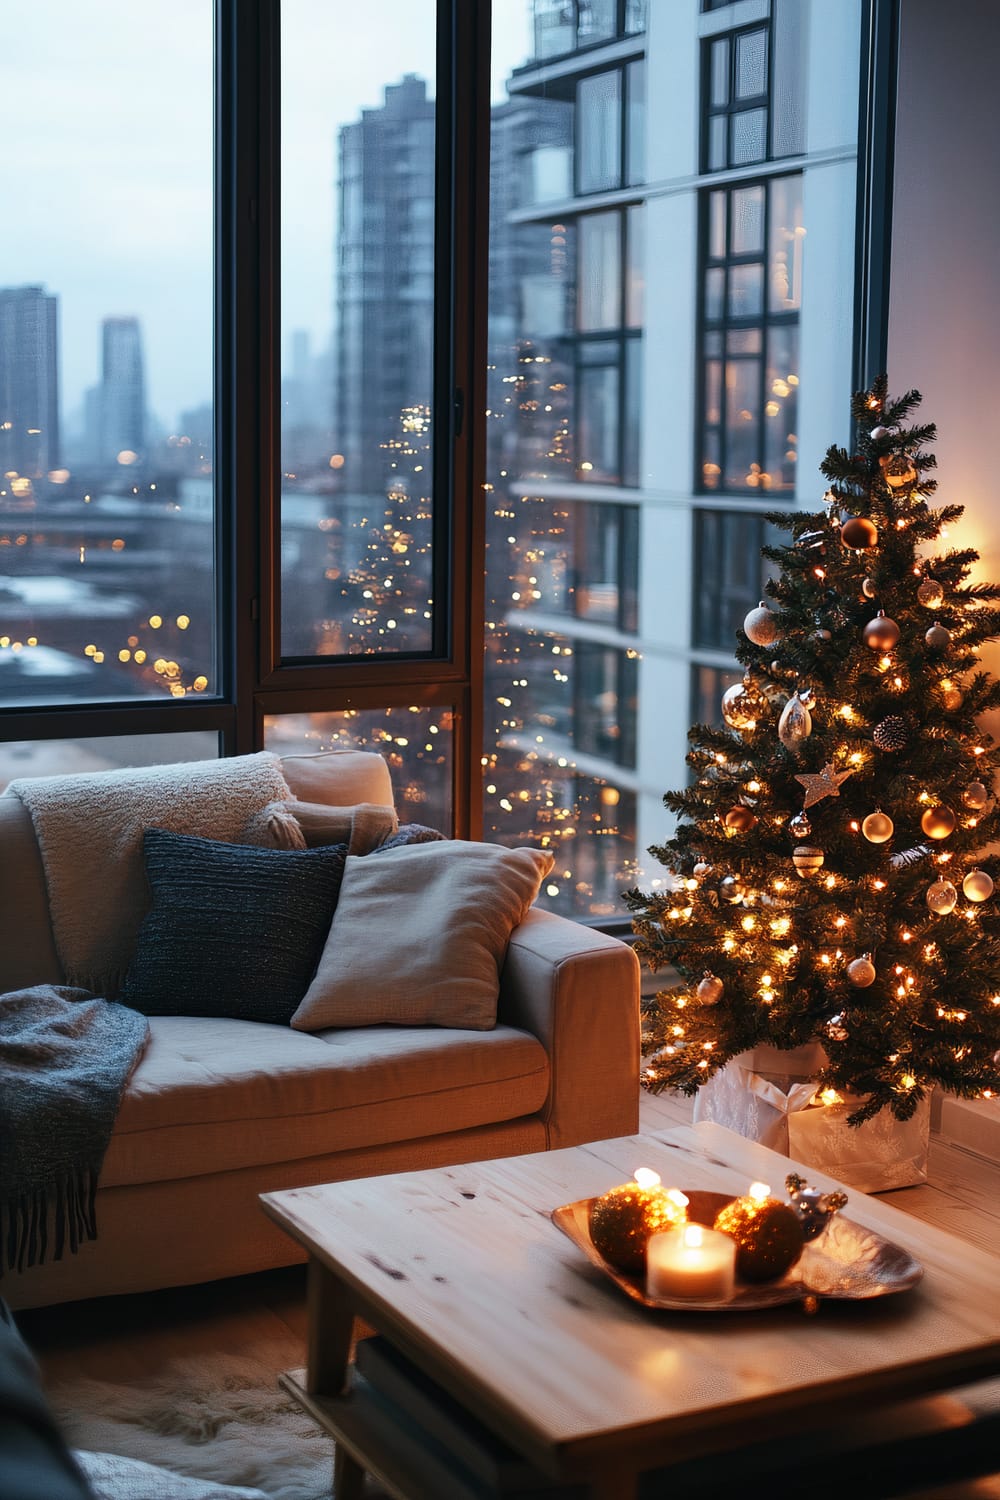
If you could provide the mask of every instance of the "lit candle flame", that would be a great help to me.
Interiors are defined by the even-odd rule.
[[[770,1195],[770,1186],[761,1182],[755,1182],[750,1185],[748,1196],[756,1203],[763,1203]]]
[[[656,1171],[645,1167],[639,1167],[634,1174],[634,1179],[642,1189],[650,1189],[661,1185],[661,1177]]]
[[[690,1224],[683,1229],[683,1241],[685,1248],[700,1248],[703,1244],[703,1233],[702,1226],[695,1224]]]
[[[689,1203],[689,1199],[684,1193],[677,1189],[671,1189],[666,1193],[667,1198],[678,1207],[686,1210]]]

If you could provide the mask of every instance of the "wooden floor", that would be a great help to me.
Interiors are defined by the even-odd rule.
[[[227,1282],[21,1312],[17,1322],[37,1354],[47,1382],[54,1385],[83,1375],[117,1381],[139,1378],[180,1355],[194,1356],[211,1351],[253,1355],[266,1344],[278,1369],[301,1365],[305,1358],[305,1268],[293,1267]],[[932,1139],[929,1185],[893,1192],[892,1205],[994,1252],[1000,1245],[1000,1168],[964,1150]],[[644,1131],[665,1130],[690,1120],[691,1102],[664,1094],[641,1099],[641,1126]],[[981,1408],[996,1404],[996,1392],[981,1388],[970,1396],[970,1405]]]

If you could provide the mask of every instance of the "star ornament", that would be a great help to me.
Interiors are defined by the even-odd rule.
[[[827,763],[818,774],[799,774],[795,777],[805,788],[804,807],[806,809],[828,796],[839,797],[839,786],[854,773],[849,770],[841,772],[836,771],[832,763]]]

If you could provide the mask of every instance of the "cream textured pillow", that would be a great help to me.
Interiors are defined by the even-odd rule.
[[[512,930],[521,922],[553,864],[552,854],[531,848],[510,849],[483,843],[448,840],[389,849],[347,858],[338,905],[315,976],[290,1024],[303,1031],[384,1023],[407,1025],[430,1024],[483,1031],[495,1026],[500,968]]]

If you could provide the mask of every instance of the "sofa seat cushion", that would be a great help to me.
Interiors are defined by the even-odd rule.
[[[549,1064],[543,1045],[527,1032],[500,1025],[487,1033],[435,1027],[380,1026],[302,1034],[285,1027],[223,1018],[152,1016],[149,1043],[127,1089],[100,1177],[101,1188],[169,1180],[431,1136],[511,1119],[539,1111],[548,1096]]]

